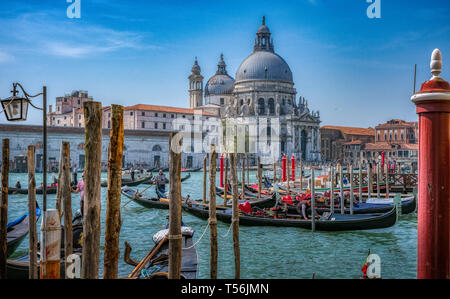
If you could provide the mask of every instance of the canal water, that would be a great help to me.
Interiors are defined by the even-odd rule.
[[[265,227],[240,226],[241,279],[255,279],[312,278],[314,272],[316,278],[342,278],[357,279],[362,275],[361,268],[369,250],[381,257],[381,274],[383,278],[416,278],[417,214],[402,215],[396,225],[390,228],[362,231],[334,232],[313,232],[299,228]],[[133,248],[131,255],[133,259],[139,260],[145,256],[154,245],[152,239],[153,234],[166,227],[168,210],[147,209],[131,201],[122,211],[122,223],[120,239],[119,277],[126,277],[134,269],[123,261],[124,241],[128,242]],[[234,279],[234,259],[232,234],[227,223],[218,222],[218,278]],[[191,198],[201,198],[203,191],[203,171],[192,173],[190,178],[181,184],[183,197],[190,193]],[[199,262],[199,278],[209,278],[209,233],[207,231],[197,247]],[[27,195],[10,195],[8,202],[8,223],[27,211]],[[208,222],[183,212],[183,223],[195,229],[194,241],[199,240]],[[101,224],[102,228],[101,241],[100,272],[99,277],[103,276],[103,252],[107,187],[102,189],[101,210]],[[9,186],[14,186],[19,179],[23,188],[27,188],[27,174],[9,174]],[[13,257],[28,252],[28,237],[20,246]],[[73,213],[79,208],[80,194],[72,194]],[[55,195],[47,195],[47,209],[55,208]],[[154,186],[143,194],[155,196]],[[37,187],[42,182],[42,174],[37,174]],[[250,172],[250,180],[256,183],[255,172]],[[37,195],[38,202],[42,208],[42,195]],[[142,190],[149,185],[141,185],[135,188]],[[122,205],[129,200],[122,195]],[[108,173],[102,173],[102,178],[106,179]],[[51,182],[51,173],[46,181]],[[218,197],[216,202],[221,203],[222,199]],[[220,179],[217,174],[216,183]],[[41,219],[38,224],[39,231]]]

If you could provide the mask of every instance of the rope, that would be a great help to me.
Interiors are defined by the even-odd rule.
[[[227,237],[227,236],[231,230],[231,229],[233,225],[233,221],[232,221],[226,234],[222,236],[223,238]]]
[[[186,250],[190,249],[194,247],[201,241],[207,230],[209,226],[209,221],[203,232],[200,238],[191,246],[186,248],[182,248],[182,250]]]

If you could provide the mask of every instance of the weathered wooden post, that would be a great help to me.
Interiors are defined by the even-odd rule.
[[[62,183],[61,181],[62,177],[63,151],[62,145],[61,143],[60,156],[58,174],[58,182],[56,200],[56,211],[57,209],[59,214],[61,218],[62,216],[62,189],[61,187]]]
[[[344,193],[343,178],[343,172],[342,165],[340,164],[338,164],[339,172],[339,177],[340,191],[340,195],[341,199],[340,202],[340,206],[341,214],[343,214],[345,213],[344,209],[345,203]]]
[[[227,199],[228,194],[227,190],[229,181],[228,178],[228,154],[225,154],[225,180],[224,193],[224,197],[223,206],[227,206]]]
[[[2,154],[1,177],[1,199],[0,206],[0,279],[7,279],[7,223],[8,205],[8,201],[9,161],[9,139],[2,139]]]
[[[373,178],[372,163],[368,163],[367,173],[368,177],[368,198],[370,198],[373,190]]]
[[[27,156],[28,176],[28,202],[29,224],[29,279],[39,279],[37,264],[37,245],[36,206],[36,191],[35,168],[35,146],[28,146]]]
[[[73,243],[72,220],[71,188],[70,158],[70,142],[62,142],[61,147],[61,152],[60,175],[58,189],[60,192],[63,204],[64,218],[64,249],[66,274],[69,266],[68,257],[72,254],[73,250]]]
[[[40,257],[41,255],[40,264],[40,279],[60,279],[60,264],[61,230],[60,213],[55,209],[48,209],[43,212],[43,220],[41,224],[40,234],[41,244]],[[41,258],[45,255],[45,259]]]
[[[311,229],[314,233],[315,229],[315,189],[315,181],[314,168],[311,168]]]
[[[419,141],[418,200],[418,214],[417,237],[418,241],[417,260],[417,279],[450,279],[450,174],[449,170],[450,160],[450,84],[440,77],[442,62],[441,52],[436,48],[432,53],[430,66],[433,77],[428,81],[422,84],[420,91],[413,95],[411,99],[416,106],[416,112],[419,116]]]
[[[101,224],[100,221],[101,199],[101,169],[102,147],[102,106],[100,102],[89,101],[83,103],[85,124],[85,182],[83,224],[82,272],[81,275],[83,279],[98,279],[99,265],[100,243]]]
[[[215,188],[216,168],[216,151],[215,146],[213,143],[211,146],[210,162],[209,201],[209,214],[210,236],[210,279],[217,279],[218,248],[217,239],[217,229],[216,206],[216,192]]]
[[[389,169],[388,171],[389,160],[385,165],[385,173],[386,189],[386,198],[390,197],[389,196]]]
[[[304,189],[303,188],[303,164],[302,157],[300,157],[300,175],[299,173],[300,179],[300,190]]]
[[[353,186],[353,164],[351,164],[349,165],[350,179],[350,214],[353,214],[354,195]]]
[[[380,163],[376,162],[376,176],[377,192],[377,198],[380,198]]]
[[[262,198],[261,197],[262,185],[262,168],[260,158],[258,155],[257,162],[258,166],[257,170],[258,176],[258,199]]]
[[[334,213],[334,184],[335,180],[334,175],[334,168],[331,164],[330,169],[330,212],[333,213]]]
[[[121,201],[122,168],[124,136],[124,128],[123,115],[124,109],[122,106],[113,104],[111,107],[111,118],[110,141],[108,149],[108,177],[107,204],[105,225],[104,262],[103,279],[116,279],[118,276],[118,262],[120,253],[119,248],[119,238],[122,221],[120,209]]]
[[[241,165],[242,169],[241,168],[242,172],[241,176],[242,178],[242,199],[245,199],[245,157],[242,155]]]
[[[182,142],[181,138],[177,143],[175,140],[176,133],[171,133],[170,140],[170,155],[169,174],[170,178],[169,213],[169,271],[168,279],[179,279],[180,277],[182,253],[182,244],[181,223],[182,219],[181,202],[182,199],[181,194],[181,154]],[[214,169],[214,179],[216,173],[215,160],[214,156],[214,166],[210,160],[210,170]]]
[[[250,184],[249,174],[250,166],[249,160],[247,154],[246,155],[246,165],[247,179],[247,183]]]
[[[203,199],[202,197],[203,203],[205,203],[207,202],[206,197],[206,191],[207,173],[207,155],[204,156],[203,171]]]
[[[359,174],[359,203],[362,203],[362,193],[363,177],[362,164],[360,161],[359,166],[359,172],[358,170]]]
[[[231,153],[230,156],[231,171],[231,175],[232,183],[231,181],[232,189],[232,199],[233,197],[232,206],[232,222],[233,242],[235,262],[235,279],[240,279],[240,258],[239,235],[239,218],[238,201],[239,197],[238,188],[236,164],[236,153]]]

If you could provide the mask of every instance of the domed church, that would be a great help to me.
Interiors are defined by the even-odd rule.
[[[301,158],[305,161],[320,161],[320,138],[319,134],[320,120],[320,113],[309,110],[307,100],[300,96],[297,101],[297,92],[294,86],[292,71],[287,63],[282,57],[275,53],[274,43],[269,29],[265,23],[265,17],[263,17],[262,24],[257,31],[252,54],[243,60],[236,73],[235,80],[227,73],[225,60],[221,53],[217,67],[217,71],[207,82],[203,91],[203,77],[196,57],[189,80],[190,108],[195,109],[200,109],[215,113],[228,122],[234,122],[248,126],[256,124],[257,130],[246,128],[246,136],[257,142],[245,142],[245,152],[255,153],[250,158],[255,159],[257,155],[264,157],[258,146],[261,136],[266,135],[265,141],[270,148],[271,159],[279,160],[283,154],[294,155],[297,159]]]

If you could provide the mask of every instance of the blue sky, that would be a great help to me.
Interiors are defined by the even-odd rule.
[[[43,85],[47,86],[49,104],[54,104],[55,98],[79,89],[85,90],[104,105],[116,104],[131,105],[138,103],[184,107],[188,107],[187,78],[196,55],[206,80],[215,73],[220,53],[224,54],[229,74],[234,77],[241,62],[251,54],[256,31],[264,14],[272,34],[276,52],[284,58],[291,67],[298,95],[307,98],[311,109],[320,111],[322,125],[373,126],[393,118],[416,121],[415,106],[409,101],[413,88],[414,64],[417,64],[417,88],[431,77],[429,66],[431,51],[436,47],[442,51],[444,64],[442,77],[450,81],[449,63],[450,51],[450,3],[446,1],[381,0],[381,19],[369,19],[365,13],[370,4],[363,0],[232,1],[177,1],[161,0],[155,1],[81,0],[81,19],[69,19],[65,11],[70,4],[63,0],[44,1],[0,0],[0,98],[8,97],[13,82],[21,82],[30,93],[38,93]],[[41,124],[41,114],[37,111],[30,111],[27,124]],[[0,115],[0,123],[6,122],[4,115]]]

